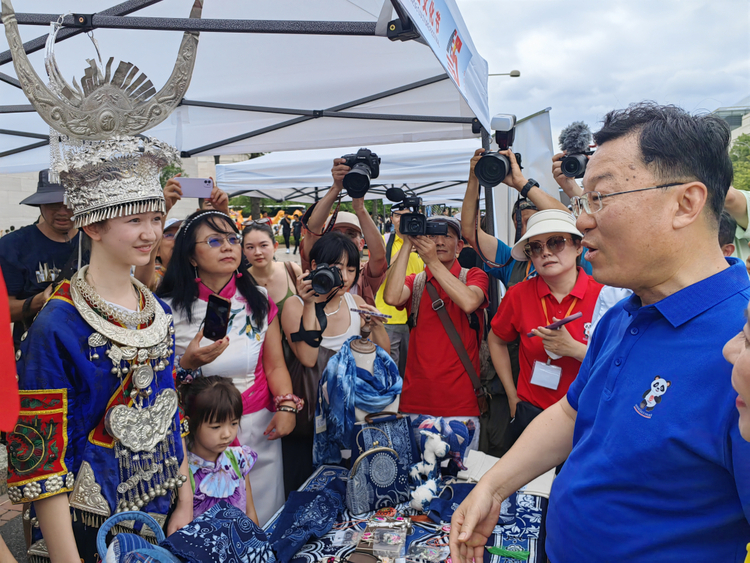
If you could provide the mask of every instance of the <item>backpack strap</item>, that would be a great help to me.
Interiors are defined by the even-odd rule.
[[[386,257],[388,266],[392,265],[391,262],[392,251],[395,240],[395,233],[388,233],[388,238],[386,244]]]
[[[412,298],[411,315],[409,316],[408,323],[407,323],[411,331],[416,325],[420,303],[426,280],[426,274],[424,271],[417,274],[415,278],[412,290]]]

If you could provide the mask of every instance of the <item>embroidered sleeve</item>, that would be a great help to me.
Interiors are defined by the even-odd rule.
[[[256,463],[258,457],[257,453],[247,446],[243,445],[241,448],[241,455],[238,457],[240,461],[240,466],[241,472],[243,477],[247,475]]]
[[[9,465],[8,470],[8,495],[12,502],[17,503],[41,499],[57,494],[71,491],[74,483],[74,476],[71,470],[76,455],[80,463],[80,452],[74,453],[85,440],[85,433],[81,432],[69,407],[75,400],[75,392],[67,376],[72,370],[72,364],[66,351],[80,346],[71,338],[66,342],[60,332],[50,329],[56,323],[64,325],[64,316],[55,305],[49,304],[40,314],[22,343],[18,364],[20,404],[19,418],[14,429],[8,436]]]

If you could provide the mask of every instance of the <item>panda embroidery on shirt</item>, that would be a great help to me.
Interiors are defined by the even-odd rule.
[[[661,402],[662,396],[666,393],[667,389],[671,386],[671,382],[658,376],[656,376],[652,382],[650,388],[642,396],[642,401],[634,407],[637,413],[646,418],[651,418],[653,409]]]

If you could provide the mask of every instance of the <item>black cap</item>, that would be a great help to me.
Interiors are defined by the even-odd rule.
[[[50,183],[49,178],[49,169],[39,171],[39,179],[36,193],[28,197],[19,203],[31,206],[37,206],[47,204],[62,203],[64,200],[64,189],[61,184]]]

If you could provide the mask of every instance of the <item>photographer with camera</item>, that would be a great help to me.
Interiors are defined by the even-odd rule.
[[[284,459],[288,460],[284,465],[284,483],[287,494],[302,485],[313,472],[312,448],[315,430],[313,420],[317,401],[318,383],[329,361],[349,338],[359,335],[364,322],[372,320],[371,340],[386,351],[390,349],[389,339],[380,318],[368,316],[364,319],[351,308],[377,312],[376,308],[366,303],[361,296],[352,294],[350,289],[357,284],[360,273],[359,249],[345,233],[331,232],[320,238],[310,252],[312,271],[305,270],[297,279],[297,294],[286,301],[281,318],[282,328],[291,349],[299,362],[289,368],[294,393],[306,401],[297,415],[297,425],[293,433],[281,439]]]
[[[366,149],[360,149],[357,155],[366,150],[369,155],[365,163],[358,163],[353,167],[346,164],[352,160],[345,157],[334,159],[332,168],[333,184],[321,200],[309,209],[306,224],[303,217],[304,234],[300,248],[302,270],[310,270],[310,254],[313,247],[327,228],[330,221],[334,221],[331,230],[343,233],[351,238],[360,253],[367,243],[370,258],[360,269],[357,281],[351,289],[352,294],[361,296],[370,306],[375,306],[375,295],[384,279],[387,268],[385,245],[378,229],[366,209],[364,203],[364,196],[369,186],[369,177],[377,177],[379,158]],[[346,189],[352,197],[352,203],[355,213],[340,212],[335,216],[329,216],[334,205],[345,188],[345,179],[348,175],[349,181],[354,180],[354,189],[351,185]]]
[[[482,403],[486,403],[477,375],[479,371],[479,346],[483,332],[483,317],[473,313],[488,306],[488,276],[478,268],[463,270],[456,259],[463,246],[460,221],[452,217],[439,216],[426,219],[426,236],[409,236],[405,217],[401,216],[400,230],[404,243],[392,266],[386,282],[384,294],[385,302],[409,313],[411,330],[405,377],[400,405],[401,412],[460,419],[465,422],[472,422],[476,430],[469,449],[475,449],[479,433],[479,417]],[[425,272],[405,276],[413,246],[426,265]],[[442,234],[434,234],[434,227],[443,227]]]

